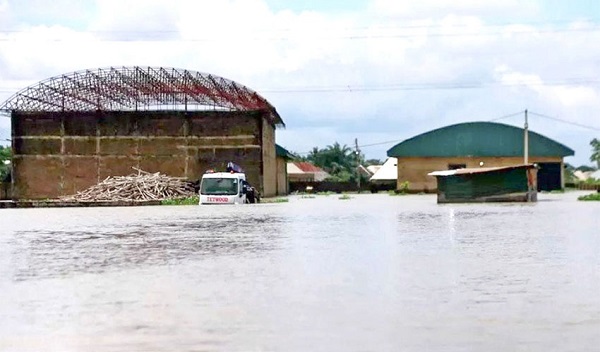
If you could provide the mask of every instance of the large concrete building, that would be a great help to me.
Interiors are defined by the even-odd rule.
[[[398,173],[397,188],[405,181],[409,181],[409,190],[415,192],[431,192],[436,190],[436,181],[434,177],[426,175],[432,171],[461,168],[505,166],[524,164],[524,129],[504,124],[488,122],[471,122],[453,125],[430,131],[416,136],[400,143],[388,150],[387,156],[397,158],[397,167]],[[559,143],[539,134],[529,131],[528,136],[529,153],[528,162],[537,164],[539,168],[538,173],[538,189],[543,190],[563,189],[565,180],[563,157],[575,155],[573,150]]]
[[[278,193],[278,182],[275,140],[275,128],[284,124],[274,107],[255,92],[240,84],[217,76],[175,68],[124,67],[81,71],[54,77],[20,91],[0,106],[0,110],[9,111],[11,116],[13,157],[12,199],[53,198],[73,194],[95,184],[109,176],[133,174],[138,169],[196,181],[207,169],[224,169],[227,162],[232,161],[244,168],[250,183],[258,186],[264,196],[272,196]]]

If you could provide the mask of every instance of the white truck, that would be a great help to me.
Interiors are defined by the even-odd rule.
[[[215,172],[212,170],[207,171],[201,178],[199,193],[199,204],[234,204],[257,203],[260,199],[258,191],[247,182],[245,174],[240,167],[230,162],[228,163],[226,172]]]

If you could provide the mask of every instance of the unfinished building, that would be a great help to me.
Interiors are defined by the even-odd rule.
[[[79,71],[50,78],[19,91],[0,106],[0,110],[8,111],[11,117],[13,158],[12,198],[16,200],[54,198],[75,193],[96,184],[109,176],[128,175],[139,169],[149,172],[160,172],[169,176],[195,181],[208,169],[223,169],[228,161],[232,161],[244,168],[250,183],[258,186],[264,196],[276,195],[277,189],[277,173],[275,139],[275,130],[284,124],[276,109],[265,99],[247,87],[222,77],[193,71],[171,68],[137,67],[110,68]]]

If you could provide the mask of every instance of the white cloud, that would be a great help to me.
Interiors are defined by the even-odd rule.
[[[473,16],[485,17],[490,16],[496,18],[501,15],[511,15],[514,17],[519,14],[533,15],[538,13],[539,9],[536,3],[532,1],[525,2],[518,0],[486,0],[485,2],[478,0],[425,0],[415,1],[393,0],[374,0],[370,2],[370,10],[374,15],[386,17],[414,18],[431,17],[444,17],[448,15]]]
[[[324,146],[333,142],[352,143],[354,136],[374,144],[373,138],[398,136],[402,138],[450,123],[491,118],[528,108],[583,123],[596,124],[589,119],[600,109],[598,84],[575,84],[579,78],[596,78],[600,48],[589,44],[600,41],[600,31],[593,23],[575,22],[562,28],[550,25],[534,25],[540,12],[538,3],[513,0],[469,1],[411,1],[373,0],[365,13],[272,10],[264,0],[187,1],[183,0],[99,0],[82,15],[87,21],[76,26],[61,20],[59,10],[48,24],[29,21],[22,6],[15,25],[15,11],[6,0],[0,0],[0,18],[11,18],[18,32],[0,32],[0,102],[9,97],[16,89],[55,75],[81,69],[119,65],[171,66],[213,73],[239,82],[257,90],[275,105],[289,127],[277,137],[306,145],[294,145],[292,149],[309,149],[316,145]],[[569,145],[569,140],[561,140],[563,126],[549,124],[548,134]],[[60,0],[56,5],[62,10],[71,0]],[[41,4],[32,16],[37,17],[44,12]]]
[[[553,84],[553,82],[545,82],[539,75],[533,74],[526,74],[514,71],[506,66],[501,66],[496,69],[497,77],[502,84],[519,89],[518,87],[523,86],[539,94],[543,100],[548,102],[556,108],[562,108],[566,109],[579,107],[600,108],[600,93],[597,88],[575,85],[569,86],[557,84]]]

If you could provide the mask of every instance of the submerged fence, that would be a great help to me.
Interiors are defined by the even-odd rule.
[[[289,182],[289,189],[290,193],[297,192],[306,192],[308,188],[312,193],[325,192],[333,192],[337,193],[348,192],[356,192],[359,188],[356,182],[333,182],[324,181],[320,182]],[[393,190],[396,188],[395,182],[390,184],[376,184],[365,182],[360,184],[360,192],[373,192]]]
[[[574,188],[580,190],[595,190],[600,191],[600,184],[584,183],[566,183],[565,186],[567,188]]]

